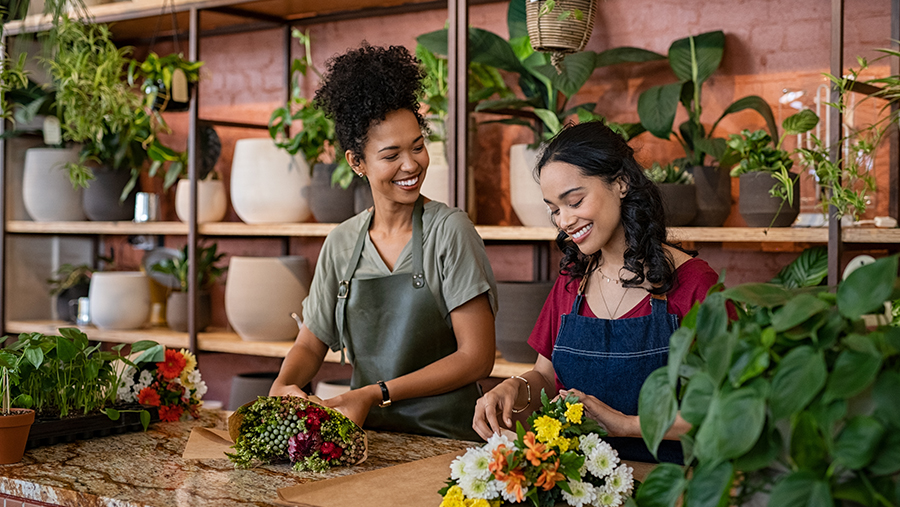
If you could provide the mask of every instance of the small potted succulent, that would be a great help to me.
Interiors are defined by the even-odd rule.
[[[811,130],[818,122],[818,116],[810,110],[804,110],[785,119],[782,125],[784,131],[777,144],[773,142],[772,137],[763,130],[752,131],[744,130],[739,134],[730,134],[727,144],[727,149],[723,160],[737,160],[740,162],[730,172],[731,177],[740,177],[740,189],[739,210],[747,225],[753,227],[779,227],[790,226],[799,214],[799,174],[789,172],[793,164],[790,153],[781,148],[784,140],[788,135],[797,135]]]
[[[689,224],[697,213],[696,192],[693,176],[673,161],[664,165],[654,162],[650,168],[645,170],[646,176],[658,186],[661,195],[667,226],[683,226]]]
[[[187,331],[187,305],[188,290],[190,281],[189,274],[188,248],[185,244],[180,257],[172,259],[165,259],[151,266],[152,271],[173,276],[179,281],[179,287],[168,296],[166,307],[166,320],[170,329],[183,332]],[[209,290],[219,277],[223,275],[228,268],[215,266],[226,254],[217,252],[217,244],[213,243],[207,247],[198,245],[197,254],[197,286],[199,290],[198,308],[196,314],[198,332],[203,330],[211,323],[211,301]]]

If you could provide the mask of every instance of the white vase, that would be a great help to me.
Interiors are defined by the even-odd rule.
[[[433,200],[448,204],[449,196],[449,167],[446,156],[443,142],[428,142],[426,145],[430,160],[425,179],[422,184],[421,193]]]
[[[307,194],[311,179],[308,164],[299,156],[293,156],[275,146],[274,141],[267,138],[240,139],[236,142],[233,159],[230,185],[232,205],[239,218],[244,222],[254,224],[303,222],[311,217]]]
[[[533,227],[549,227],[553,225],[550,220],[548,208],[544,202],[539,183],[534,180],[533,171],[538,155],[537,150],[529,149],[525,143],[510,147],[510,183],[511,203],[512,207],[520,221],[523,225]]]
[[[197,224],[219,222],[224,219],[227,209],[227,198],[224,183],[220,180],[199,180],[197,191]],[[176,215],[182,222],[189,223],[190,205],[190,180],[183,179],[178,181],[176,189],[175,200]]]
[[[100,329],[109,330],[124,330],[141,328],[148,320],[150,315],[151,303],[149,280],[143,272],[96,272],[92,275],[89,292],[91,323]]]
[[[245,341],[290,341],[297,336],[298,326],[291,313],[302,316],[302,302],[308,294],[311,278],[307,258],[299,256],[273,257],[235,257],[230,258],[225,293],[225,309],[228,320],[235,332]]]
[[[65,164],[69,162],[77,162],[79,158],[78,149],[42,148],[34,148],[26,150],[23,179],[23,204],[30,217],[35,221],[84,221],[85,216],[82,206],[82,188],[73,189]]]

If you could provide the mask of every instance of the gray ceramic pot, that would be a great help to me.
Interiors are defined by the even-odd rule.
[[[687,168],[694,177],[696,191],[697,213],[692,221],[687,225],[707,227],[720,227],[724,223],[731,211],[731,179],[728,171],[719,167],[705,166]]]
[[[257,373],[247,373],[236,375],[232,378],[230,393],[227,408],[229,410],[235,410],[247,403],[256,400],[258,396],[267,396],[269,391],[279,372],[259,372]]]
[[[102,167],[93,169],[95,178],[89,182],[89,186],[83,191],[83,210],[88,219],[94,221],[128,221],[133,220],[135,207],[135,194],[138,186],[130,193],[124,202],[119,199],[131,176],[130,172],[125,170],[115,171]]]
[[[786,227],[792,225],[799,213],[800,204],[800,194],[799,177],[793,181],[793,204],[791,205],[779,198],[772,197],[769,192],[773,186],[780,183],[769,172],[750,172],[740,176],[739,212],[749,227]]]
[[[497,284],[498,292],[499,309],[495,318],[496,334],[496,345],[504,359],[508,361],[522,363],[534,363],[537,357],[537,353],[527,342],[546,299],[555,281],[544,281],[542,282],[503,282]]]
[[[166,321],[169,328],[175,331],[183,332],[187,332],[188,328],[188,292],[174,292],[169,295],[166,305]],[[198,304],[196,316],[196,323],[197,331],[203,331],[211,323],[211,301],[210,294],[205,292],[200,292],[198,299]]]
[[[354,215],[355,198],[353,186],[344,189],[339,186],[331,186],[332,176],[338,164],[330,164],[318,163],[313,166],[313,174],[310,188],[309,199],[310,208],[314,216],[319,223],[340,223]]]
[[[697,209],[696,186],[690,184],[662,183],[658,185],[662,199],[667,226],[683,226],[688,224],[693,220],[697,213]]]

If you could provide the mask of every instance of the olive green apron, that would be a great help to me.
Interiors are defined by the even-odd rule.
[[[456,338],[440,311],[424,277],[423,260],[423,199],[421,195],[414,208],[412,242],[413,272],[368,279],[353,278],[372,219],[371,215],[361,229],[345,275],[339,286],[336,319],[341,345],[346,350],[353,368],[351,388],[355,389],[382,380],[386,381],[414,372],[457,351]],[[479,394],[475,383],[438,395],[395,401],[388,407],[372,407],[364,427],[380,430],[414,433],[477,441],[478,436],[472,428],[475,404]]]

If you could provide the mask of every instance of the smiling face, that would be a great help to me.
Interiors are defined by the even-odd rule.
[[[381,200],[402,204],[414,204],[419,195],[429,162],[429,157],[425,147],[425,140],[416,117],[411,111],[404,109],[389,112],[383,121],[373,125],[368,132],[368,140],[364,149],[364,157],[354,169],[368,178],[376,204]],[[348,155],[348,161],[353,165],[354,157]]]
[[[615,241],[624,244],[624,230],[621,223],[621,201],[628,187],[620,180],[608,185],[601,177],[585,176],[576,165],[555,161],[547,164],[541,171],[540,184],[544,200],[551,212],[551,218],[556,225],[569,236],[583,254],[591,255],[602,249],[609,248]]]

